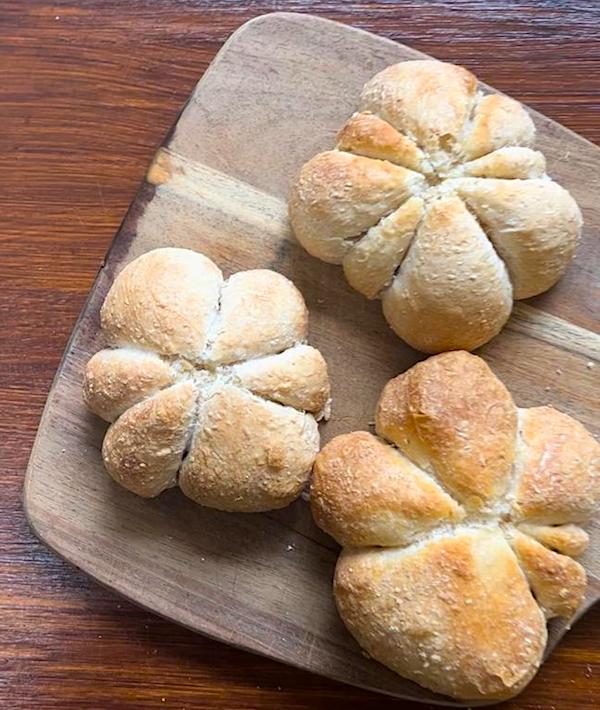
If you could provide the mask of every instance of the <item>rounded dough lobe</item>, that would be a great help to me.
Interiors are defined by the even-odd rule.
[[[408,253],[393,283],[382,295],[384,316],[398,336],[418,350],[431,353],[460,349],[474,349],[491,339],[500,331],[510,314],[512,306],[512,290],[506,269],[478,224],[458,196],[449,195],[441,197],[429,205]]]
[[[160,354],[170,356],[179,355],[193,361],[198,360],[206,344],[208,326],[215,317],[222,280],[222,273],[210,259],[192,250],[173,248],[162,248],[148,252],[126,266],[116,278],[101,308],[101,326],[107,342],[111,345],[136,345],[153,350]]]
[[[520,531],[530,536],[547,547],[565,555],[576,557],[582,554],[587,549],[589,542],[589,535],[582,529],[576,525],[568,524],[557,526],[522,523],[517,526]]]
[[[290,406],[317,414],[325,413],[330,397],[330,387],[326,362],[319,351],[309,345],[298,345],[281,353],[251,360],[233,366],[232,371],[235,379],[240,385],[265,398]]]
[[[435,169],[447,169],[458,160],[461,154],[460,138],[476,95],[477,81],[474,75],[462,67],[433,60],[418,60],[404,62],[390,66],[377,74],[364,86],[359,103],[359,110],[372,112],[415,141],[425,153]]]
[[[214,326],[216,331],[204,359],[212,365],[221,365],[280,352],[306,339],[308,330],[308,314],[302,295],[291,281],[276,272],[261,269],[239,272],[231,276],[222,290],[219,315]]]
[[[527,298],[546,291],[557,282],[572,259],[581,232],[582,218],[576,202],[567,191],[556,183],[548,179],[508,180],[474,178],[449,181],[476,215],[506,265],[512,282],[515,299]]]
[[[287,506],[297,497],[308,480],[309,472],[319,447],[319,437],[317,425],[313,417],[290,408],[262,400],[231,385],[225,385],[214,391],[208,392],[199,412],[198,423],[189,454],[181,469],[179,484],[184,494],[200,504],[230,512],[258,512]]]
[[[125,488],[143,497],[153,497],[176,484],[177,475],[184,453],[195,410],[196,390],[191,381],[184,381],[170,387],[128,409],[108,430],[104,439],[102,451],[104,465],[111,476]]]
[[[457,533],[452,537],[435,539],[404,550],[343,550],[336,568],[334,591],[340,615],[361,646],[374,658],[401,675],[435,691],[461,699],[504,699],[516,695],[531,679],[541,662],[547,636],[545,619],[530,592],[529,587],[512,551],[499,530],[482,528]]]
[[[540,152],[524,147],[503,147],[493,152],[459,166],[451,173],[450,177],[459,176],[464,176],[484,178],[515,179],[519,178],[523,179],[538,178],[544,175],[546,168],[545,156]]]
[[[377,116],[369,113],[355,113],[338,133],[338,140],[337,149],[375,159],[386,160],[412,170],[426,174],[432,171],[426,160],[423,153],[411,139],[400,133],[391,125]]]
[[[467,160],[473,160],[505,146],[523,146],[527,147],[533,144],[535,137],[535,126],[530,116],[522,104],[506,96],[495,94],[482,96],[476,104],[472,121],[467,126],[462,144],[463,153]]]
[[[130,348],[120,348],[116,349],[105,349],[96,353],[87,363],[84,380],[84,401],[90,410],[105,420],[112,422],[132,406],[170,385],[175,381],[175,373],[171,366],[154,353]]]
[[[388,382],[381,395],[376,412],[376,430],[379,435],[392,442],[421,467],[434,472],[446,489],[471,511],[481,509],[498,498],[506,491],[515,454],[517,426],[517,411],[509,392],[481,358],[465,352],[449,352],[430,358]]]
[[[408,544],[415,535],[440,523],[457,521],[465,517],[461,507],[428,476],[402,455],[367,432],[355,432],[336,437],[321,450],[315,461],[311,486],[311,507],[316,523],[344,546],[391,546]]]
[[[365,236],[356,243],[346,255],[343,262],[343,267],[346,278],[353,288],[369,298],[375,298],[391,281],[396,270],[402,261],[411,243],[423,213],[423,199],[413,196],[391,214],[384,218],[367,232]]]
[[[517,484],[514,514],[527,521],[553,525],[586,521],[597,510],[597,503],[600,498],[600,445],[582,425],[572,418],[550,407],[537,407],[521,411],[521,424],[522,454],[516,463]]]
[[[340,264],[352,245],[351,238],[357,237],[399,206],[409,197],[426,188],[426,181],[422,175],[386,161],[376,160],[340,151],[329,151],[317,155],[305,164],[293,186],[289,202],[289,216],[295,235],[306,250],[312,255],[326,262]]]
[[[559,616],[567,619],[571,618],[583,600],[587,583],[586,571],[579,563],[567,556],[551,551],[527,535],[514,531],[511,544],[525,573],[537,601],[547,618]]]

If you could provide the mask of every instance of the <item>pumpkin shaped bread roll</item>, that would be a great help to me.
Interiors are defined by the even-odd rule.
[[[389,382],[381,394],[375,417],[377,435],[358,431],[333,438],[315,460],[311,490],[311,506],[316,523],[344,546],[335,570],[334,593],[339,613],[351,633],[370,656],[400,674],[432,690],[465,701],[506,699],[518,693],[534,676],[542,660],[547,638],[546,620],[556,616],[571,618],[581,603],[587,586],[585,569],[574,557],[584,552],[589,538],[580,525],[588,520],[600,502],[600,446],[578,421],[549,407],[517,409],[508,391],[482,359],[461,350],[430,357]]]
[[[414,60],[387,67],[364,85],[357,111],[340,130],[335,149],[318,154],[301,168],[290,193],[289,216],[296,238],[311,255],[327,262],[342,265],[349,284],[370,299],[381,298],[385,318],[399,337],[418,350],[433,353],[456,349],[473,350],[493,338],[507,322],[514,299],[528,298],[546,291],[556,283],[572,259],[582,226],[581,212],[571,195],[546,175],[545,157],[533,148],[536,127],[524,106],[506,96],[483,93],[472,73],[461,67],[433,60]]]
[[[304,487],[319,446],[317,419],[328,414],[330,388],[326,364],[320,352],[306,344],[308,317],[303,298],[293,284],[280,274],[266,270],[240,272],[225,280],[217,266],[205,256],[186,249],[166,248],[152,251],[129,263],[116,278],[101,310],[102,331],[109,347],[95,354],[87,364],[84,381],[84,398],[91,411],[111,423],[103,442],[103,460],[108,473],[124,487],[141,496],[152,497],[177,484],[187,496],[201,504],[229,511],[252,512],[282,507],[294,500]]]

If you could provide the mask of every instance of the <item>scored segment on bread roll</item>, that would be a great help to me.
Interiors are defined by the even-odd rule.
[[[518,410],[509,393],[483,360],[462,350],[430,357],[386,384],[374,416],[377,435],[356,431],[334,438],[319,453],[314,463],[310,497],[314,520],[344,547],[335,569],[334,592],[338,610],[348,629],[367,653],[396,672],[432,690],[463,700],[501,700],[516,695],[534,676],[542,660],[547,637],[546,620],[558,615],[570,619],[581,603],[587,586],[584,567],[572,558],[584,552],[590,539],[578,525],[587,521],[600,504],[600,446],[578,421],[547,406]]]
[[[506,96],[482,93],[474,76],[464,68],[433,60],[415,60],[393,65],[376,74],[363,88],[357,111],[339,131],[336,148],[314,156],[300,170],[289,195],[289,218],[296,237],[310,254],[326,262],[342,264],[349,284],[368,298],[382,298],[384,316],[398,336],[417,349],[432,353],[456,349],[473,350],[493,338],[507,322],[514,299],[522,299],[545,292],[559,279],[572,258],[583,225],[580,210],[571,195],[547,176],[544,154],[532,149],[536,127],[523,105]]]
[[[93,412],[111,423],[103,443],[103,463],[112,477],[127,489],[149,498],[179,483],[184,493],[199,503],[229,511],[253,512],[286,506],[298,496],[306,483],[319,446],[317,419],[329,414],[330,388],[326,363],[319,351],[305,344],[309,319],[302,295],[286,277],[266,269],[240,272],[225,280],[216,265],[205,256],[187,249],[165,248],[152,251],[129,263],[116,278],[101,310],[102,330],[110,347],[95,354],[87,364],[84,380],[84,401]]]
[[[285,506],[297,498],[306,484],[307,476],[319,448],[319,438],[317,424],[313,416],[260,398],[233,385],[226,384],[211,391],[204,402],[201,398],[200,412],[189,454],[183,463],[179,483],[184,494],[201,504],[223,510],[250,512],[262,511]]]

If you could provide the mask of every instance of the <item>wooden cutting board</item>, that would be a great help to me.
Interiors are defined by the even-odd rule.
[[[28,519],[40,538],[75,565],[142,606],[211,637],[329,677],[401,697],[432,702],[447,702],[365,658],[336,615],[330,585],[338,547],[312,523],[308,506],[302,499],[286,510],[258,515],[232,515],[198,507],[174,489],[151,501],[135,497],[114,484],[103,469],[100,452],[105,425],[86,411],[81,400],[82,371],[88,358],[103,345],[99,332],[99,308],[115,275],[128,261],[157,246],[173,245],[204,251],[228,274],[241,269],[269,267],[293,279],[304,295],[311,314],[311,341],[327,358],[333,385],[333,418],[321,427],[323,442],[342,432],[369,428],[382,384],[423,357],[392,335],[377,304],[350,290],[340,269],[310,258],[295,242],[287,225],[285,200],[292,177],[309,156],[333,145],[335,132],[355,108],[361,85],[375,72],[395,61],[425,56],[411,49],[361,31],[307,15],[276,13],[248,22],[229,39],[203,77],[157,155],[109,251],[72,336],[48,398],[28,468],[24,497]],[[600,149],[543,116],[532,112],[551,175],[573,193],[585,215],[584,239],[566,276],[550,293],[518,305],[503,333],[479,351],[512,391],[520,407],[552,403],[599,433],[600,355],[597,276],[600,265],[597,237],[600,224]],[[590,574],[590,590],[582,612],[600,595],[600,525],[590,530],[594,539],[585,563]],[[553,624],[549,650],[566,630],[564,624]]]

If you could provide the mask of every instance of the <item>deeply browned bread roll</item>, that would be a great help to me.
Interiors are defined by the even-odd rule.
[[[204,505],[230,511],[251,512],[283,507],[297,497],[306,483],[320,443],[316,420],[327,412],[330,391],[326,364],[319,351],[303,343],[307,336],[307,310],[301,294],[289,280],[269,270],[239,272],[226,280],[214,263],[201,254],[185,249],[165,248],[151,251],[127,265],[114,281],[101,310],[101,328],[110,347],[95,354],[87,364],[84,383],[84,399],[91,410],[111,423],[103,443],[103,460],[113,479],[140,496],[151,497],[178,483],[186,495]]]
[[[383,391],[376,411],[376,436],[362,431],[335,437],[317,456],[313,470],[311,505],[315,521],[344,547],[336,568],[334,591],[339,612],[347,627],[367,653],[400,674],[435,691],[464,700],[508,698],[518,693],[532,678],[541,662],[547,638],[546,619],[556,616],[571,617],[581,602],[586,588],[585,569],[572,558],[585,550],[589,538],[577,524],[589,520],[600,500],[600,446],[579,422],[549,407],[517,409],[509,393],[480,357],[457,351],[431,357],[388,383]]]
[[[572,257],[583,224],[580,211],[569,193],[545,175],[545,156],[531,148],[536,130],[529,115],[520,103],[501,95],[483,95],[474,76],[462,67],[431,60],[406,61],[382,70],[363,87],[358,110],[340,131],[336,148],[315,156],[302,167],[290,194],[289,211],[292,227],[299,241],[310,254],[325,261],[341,265],[351,286],[369,298],[381,298],[385,317],[396,333],[413,347],[426,352],[477,348],[497,334],[510,315],[513,299],[522,299],[544,292],[559,279]]]

